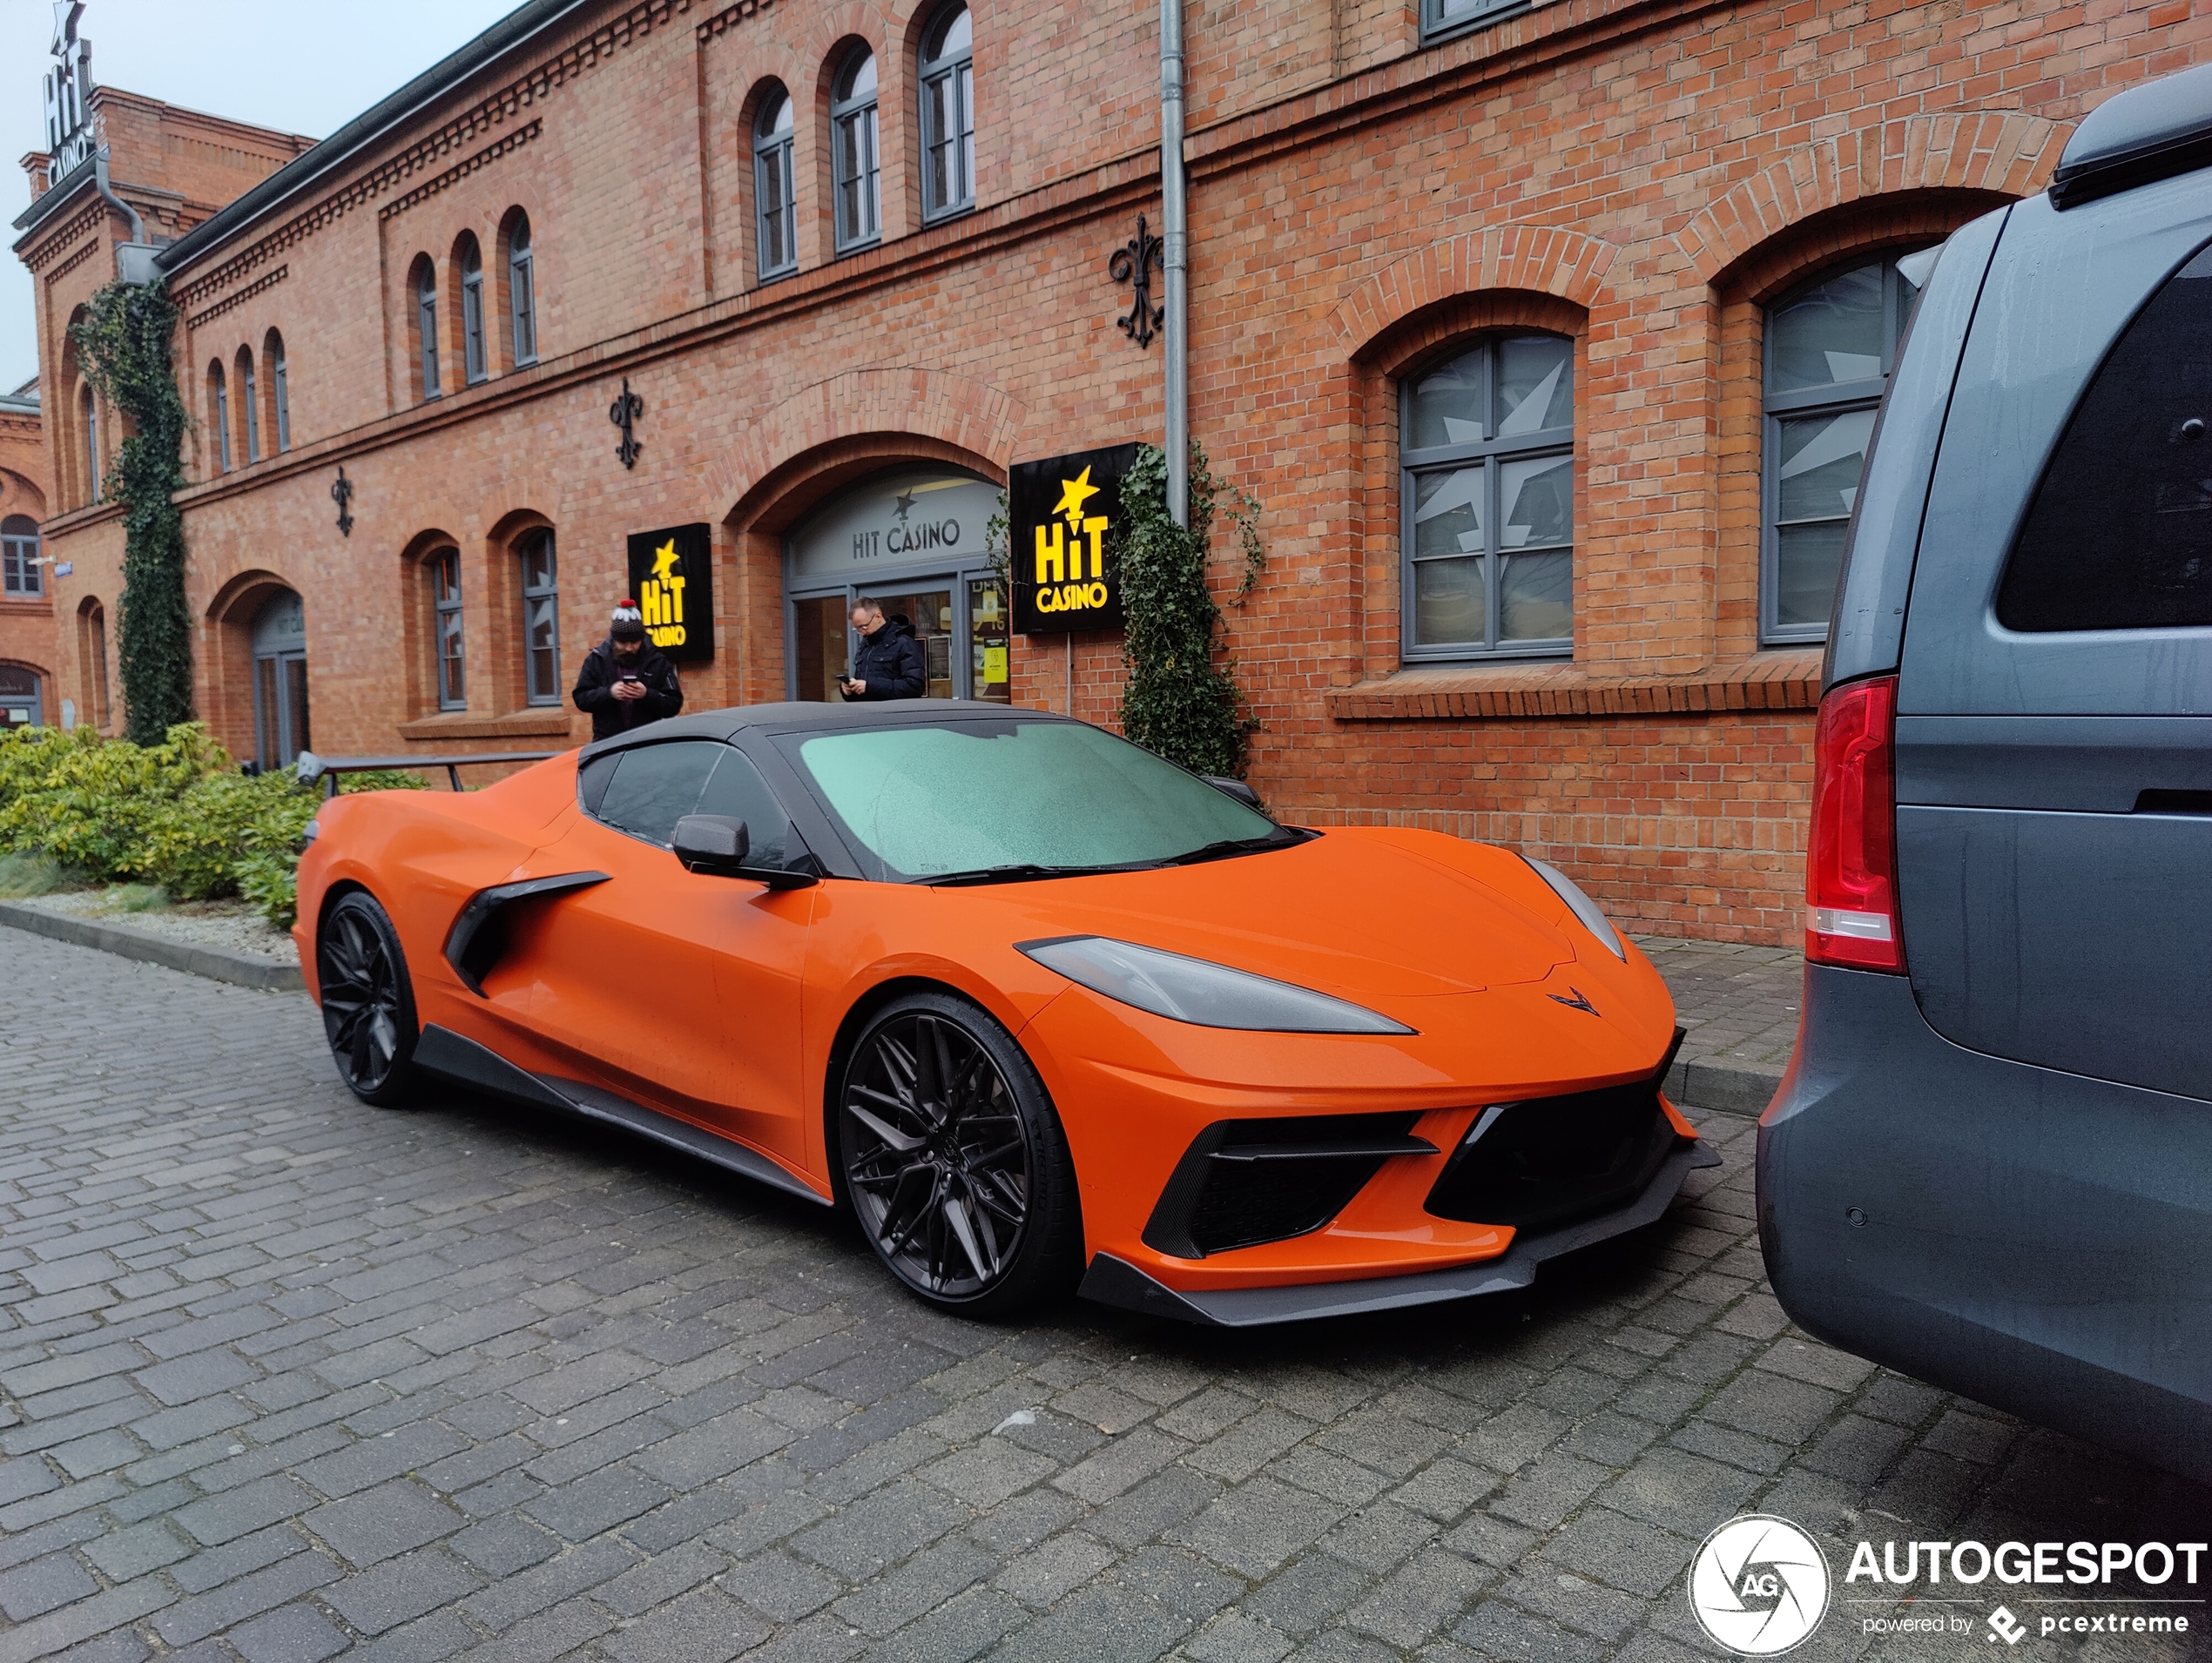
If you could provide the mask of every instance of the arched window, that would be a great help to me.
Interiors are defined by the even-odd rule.
[[[99,502],[102,487],[101,448],[97,401],[92,389],[88,384],[79,393],[79,413],[84,446],[84,462],[86,487],[85,507]],[[224,465],[226,471],[229,466],[226,445]]]
[[[529,532],[516,546],[521,565],[521,602],[525,662],[525,698],[529,706],[558,706],[562,702],[556,553],[554,532],[549,528]]]
[[[840,68],[833,85],[831,111],[836,206],[835,244],[840,253],[872,244],[880,238],[877,68],[873,50],[862,45],[853,50]]]
[[[0,731],[20,727],[43,725],[44,721],[40,672],[26,664],[0,664]]]
[[[98,601],[88,598],[81,603],[78,613],[79,690],[83,718],[97,730],[105,730],[111,720],[107,650],[104,609]]]
[[[449,547],[432,552],[425,564],[431,605],[438,708],[443,711],[466,709],[466,680],[462,591],[458,550]]]
[[[923,212],[925,222],[970,208],[974,201],[974,152],[971,17],[965,0],[953,0],[936,15],[924,37],[921,57],[921,104],[923,156]]]
[[[465,382],[473,385],[486,379],[489,373],[485,347],[485,325],[482,262],[479,246],[473,233],[465,233],[456,247],[455,263],[460,273],[461,320]]]
[[[258,462],[261,455],[260,435],[254,361],[250,349],[241,347],[236,357],[239,398],[239,416],[242,431],[242,450],[247,464]]]
[[[417,259],[411,281],[414,300],[415,340],[421,397],[425,400],[438,398],[442,393],[438,343],[438,313],[435,269],[428,256]]]
[[[291,448],[288,411],[288,391],[286,353],[280,334],[272,328],[264,338],[263,354],[270,383],[270,423],[278,453],[288,452]]]
[[[227,386],[223,365],[218,360],[211,364],[208,374],[208,394],[211,425],[214,430],[219,472],[228,473],[233,468],[231,417]]]
[[[779,84],[771,84],[761,94],[754,129],[758,277],[762,280],[795,270],[797,262],[793,151],[794,113],[792,101]]]
[[[40,535],[37,522],[28,516],[17,515],[0,520],[0,594],[8,599],[35,600],[44,596]]]
[[[518,209],[510,217],[507,230],[508,295],[513,362],[517,367],[536,363],[538,353],[535,299],[534,266],[529,225],[526,215]]]
[[[1403,652],[1409,658],[1561,655],[1572,650],[1574,441],[1573,342],[1561,336],[1531,334],[1488,340],[1406,383],[1401,406]]]
[[[1879,401],[1911,309],[1932,264],[1933,249],[1915,254],[1870,260],[1802,287],[1767,310],[1765,334],[1761,636],[1765,643],[1816,643],[1826,637],[1843,549]]]

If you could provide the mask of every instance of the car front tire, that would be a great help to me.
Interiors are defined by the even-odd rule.
[[[411,1061],[420,1033],[405,957],[395,929],[385,910],[368,892],[355,890],[341,898],[325,915],[317,937],[317,974],[326,1033],[340,1077],[359,1100],[376,1107],[396,1107],[412,1099],[416,1081]]]
[[[1041,1079],[1010,1033],[978,1005],[954,994],[932,991],[902,996],[874,1016],[853,1047],[834,1101],[841,1174],[854,1213],[880,1260],[911,1292],[941,1310],[982,1319],[1008,1316],[1072,1289],[1081,1262],[1081,1204],[1065,1136]]]

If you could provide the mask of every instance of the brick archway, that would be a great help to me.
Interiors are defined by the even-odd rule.
[[[1611,244],[1570,231],[1537,226],[1513,225],[1461,234],[1401,257],[1369,277],[1345,296],[1330,316],[1330,327],[1347,356],[1357,356],[1401,321],[1436,302],[1489,290],[1515,290],[1554,295],[1591,310],[1617,252]]]
[[[708,499],[718,505],[718,557],[725,561],[717,590],[718,629],[735,647],[732,663],[717,668],[716,696],[732,703],[781,699],[784,684],[783,532],[809,508],[846,480],[900,461],[942,461],[1005,481],[1026,413],[1024,406],[996,387],[968,378],[910,368],[848,371],[808,387],[752,423],[708,481]]]
[[[914,367],[848,371],[811,386],[784,401],[746,428],[723,464],[710,475],[706,496],[741,526],[763,508],[757,488],[772,475],[807,452],[887,434],[927,440],[986,460],[1001,475],[1010,464],[1016,438],[1027,412],[1022,405],[996,387],[965,377]]]
[[[1904,118],[1817,141],[1786,155],[1713,201],[1674,236],[1684,266],[1696,279],[1709,285],[1771,238],[1816,215],[1872,196],[1930,190],[1986,191],[2018,198],[2046,184],[2072,130],[2069,125],[2014,111],[1967,112]]]

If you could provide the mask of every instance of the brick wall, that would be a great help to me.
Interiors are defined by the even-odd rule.
[[[1796,930],[1817,650],[1761,651],[1757,634],[1759,338],[1764,303],[1839,260],[1925,240],[2046,180],[2073,122],[2115,89],[2205,57],[2212,23],[2187,7],[1564,0],[1423,50],[1410,0],[1190,5],[1193,428],[1222,470],[1265,500],[1269,570],[1226,627],[1255,720],[1253,781],[1291,820],[1429,825],[1554,858],[1639,928],[1773,942]],[[978,209],[949,225],[920,227],[912,57],[924,19],[915,3],[612,4],[481,73],[343,173],[178,272],[190,396],[204,404],[206,368],[281,331],[290,361],[293,450],[223,475],[202,440],[185,498],[203,706],[235,745],[252,731],[238,644],[247,613],[280,584],[306,597],[317,748],[344,752],[566,743],[581,722],[521,708],[510,575],[517,527],[557,528],[569,670],[603,630],[629,531],[703,519],[717,527],[718,658],[687,677],[695,704],[781,696],[783,532],[865,468],[902,458],[956,461],[998,480],[1014,460],[1158,433],[1160,362],[1113,327],[1127,300],[1104,267],[1143,212],[1157,226],[1156,13],[1148,6],[977,5]],[[1573,337],[1578,383],[1575,655],[1559,664],[1402,668],[1399,653],[1397,389],[1408,369],[1483,331],[1531,327]],[[473,232],[496,282],[501,226],[516,206],[529,212],[538,269],[540,362],[514,368],[494,306],[490,379],[464,388],[455,306],[441,306],[442,397],[420,400],[407,273],[420,255],[452,296],[456,240]],[[877,250],[831,259],[826,82],[856,39],[880,57],[885,238]],[[754,280],[750,117],[770,77],[797,98],[801,269],[765,286]],[[462,550],[474,688],[467,713],[431,713],[419,555],[446,541]],[[1015,642],[1015,698],[1110,723],[1119,688],[1115,641]],[[64,516],[91,595],[112,596],[112,526]],[[620,466],[606,412],[624,376],[646,401],[637,467]],[[346,537],[328,492],[341,466],[357,489]]]

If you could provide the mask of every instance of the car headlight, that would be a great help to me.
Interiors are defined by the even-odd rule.
[[[1584,925],[1615,956],[1625,962],[1626,954],[1623,942],[1595,902],[1564,872],[1547,863],[1525,856],[1522,857]]]
[[[1190,957],[1105,938],[1078,936],[1016,943],[1018,951],[1097,993],[1160,1016],[1203,1027],[1250,1031],[1324,1033],[1411,1033],[1417,1031],[1366,1008],[1301,987]]]

